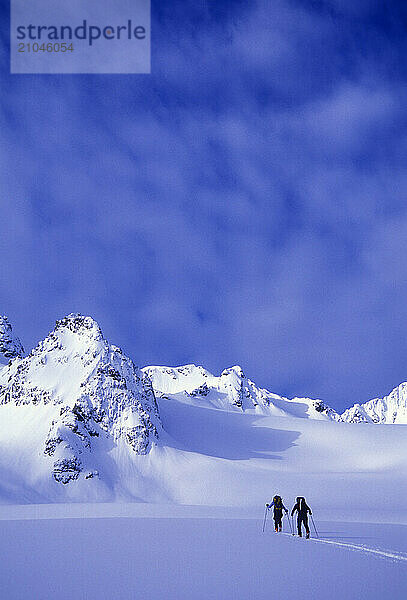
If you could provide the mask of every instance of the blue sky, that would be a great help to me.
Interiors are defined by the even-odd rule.
[[[111,342],[123,347],[139,365],[199,363],[216,372],[238,363],[255,382],[281,394],[321,397],[337,409],[384,394],[407,377],[407,110],[407,11],[402,2],[354,1],[283,0],[248,2],[175,1],[168,3],[153,1],[152,76],[21,76],[8,74],[7,15],[3,13],[1,80],[0,313],[7,314],[28,349],[49,332],[56,318],[73,311],[94,315]]]

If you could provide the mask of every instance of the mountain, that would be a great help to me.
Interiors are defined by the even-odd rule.
[[[241,366],[235,366],[224,370],[220,376],[215,376],[201,366],[190,364],[178,367],[169,367],[155,366],[145,367],[143,370],[151,379],[154,390],[158,397],[174,397],[179,401],[206,407],[237,411],[254,410],[257,414],[300,417],[324,420],[339,420],[339,416],[335,411],[320,400],[314,400],[307,398],[298,398],[288,399],[258,387],[249,379],[245,375]]]
[[[191,364],[177,367],[151,366],[142,369],[152,381],[153,387],[158,398],[172,398],[185,403],[232,411],[241,410],[253,410],[258,414],[307,418],[352,423],[403,424],[407,424],[407,383],[402,383],[386,397],[373,399],[363,404],[356,404],[340,414],[321,400],[302,397],[286,398],[259,387],[246,377],[241,367],[237,366],[224,370],[220,376],[215,376],[201,366]]]
[[[55,329],[24,358],[20,357],[20,347],[17,342],[11,343],[10,330],[6,329],[4,346],[12,360],[0,372],[0,403],[3,415],[1,426],[6,428],[11,438],[10,443],[20,434],[23,453],[26,447],[34,449],[38,471],[48,471],[56,482],[64,484],[80,479],[99,478],[98,463],[104,464],[109,461],[109,451],[114,443],[137,455],[146,454],[161,428],[157,405],[150,381],[118,347],[108,344],[96,322],[89,317],[72,314],[56,322]],[[4,419],[8,413],[9,421]]]
[[[105,339],[99,326],[91,317],[72,314],[57,321],[54,330],[25,357],[7,319],[3,318],[2,345],[5,364],[0,367],[0,503],[105,502],[114,501],[221,505],[260,504],[273,490],[294,496],[299,493],[316,496],[321,505],[347,507],[351,489],[353,501],[368,508],[377,494],[392,496],[393,505],[404,507],[407,476],[404,457],[407,450],[404,425],[392,425],[396,407],[398,423],[403,423],[402,404],[405,400],[405,385],[400,386],[385,399],[373,401],[341,416],[322,401],[305,398],[288,399],[259,387],[237,366],[226,369],[218,376],[199,366],[164,367],[154,366],[138,369],[122,350]],[[356,419],[355,414],[363,408],[364,419]],[[367,421],[363,426],[353,425],[354,420]],[[379,428],[376,422],[390,423]]]
[[[379,398],[373,399],[363,404],[356,404],[342,413],[341,418],[342,421],[352,423],[367,423],[390,424],[407,424],[407,382],[403,382],[397,387],[393,389],[391,393],[383,398]]]
[[[0,365],[1,363],[1,359],[8,360],[17,357],[21,357],[24,353],[24,349],[19,339],[13,333],[12,327],[7,317],[5,316],[0,316]]]

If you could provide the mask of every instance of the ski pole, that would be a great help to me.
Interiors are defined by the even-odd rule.
[[[263,528],[262,530],[264,534],[266,522],[267,516],[268,508],[266,505],[264,519],[263,524]]]
[[[287,512],[287,517],[289,524],[291,534],[293,535],[293,533],[290,517],[288,513]]]
[[[316,528],[312,514],[310,515],[313,526],[316,534],[317,538],[319,538],[318,532]]]

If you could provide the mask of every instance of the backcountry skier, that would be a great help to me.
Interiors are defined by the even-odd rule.
[[[282,523],[283,509],[287,515],[288,511],[284,505],[282,499],[279,495],[275,495],[272,502],[270,504],[266,504],[266,509],[270,509],[274,507],[273,517],[275,525],[275,532],[282,531]]]
[[[308,540],[310,533],[308,522],[308,513],[312,516],[312,512],[309,506],[308,506],[304,497],[297,497],[296,502],[291,512],[292,517],[297,510],[297,522],[298,536],[302,538],[302,525],[303,523],[306,533],[306,537]]]

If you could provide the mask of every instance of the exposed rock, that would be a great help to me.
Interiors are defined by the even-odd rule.
[[[191,396],[206,396],[208,395],[210,391],[207,384],[205,383],[203,384],[194,390],[193,389],[190,393]]]
[[[24,353],[24,349],[18,337],[13,334],[12,327],[7,317],[5,316],[0,316],[0,355],[7,359],[13,359],[17,357],[21,357]]]
[[[82,469],[82,465],[80,460],[76,456],[71,458],[65,458],[57,460],[54,464],[53,473],[52,473],[55,480],[60,483],[65,484],[78,479],[79,476]]]

